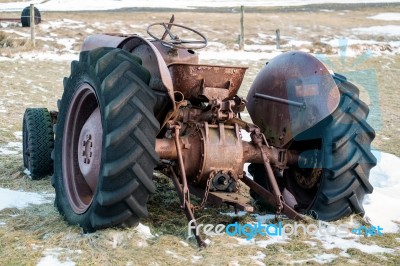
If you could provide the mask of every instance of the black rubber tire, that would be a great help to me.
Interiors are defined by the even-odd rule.
[[[59,211],[70,224],[79,224],[85,232],[92,232],[98,229],[117,226],[134,226],[138,224],[141,218],[147,217],[147,205],[149,194],[155,193],[156,188],[152,180],[154,168],[160,159],[155,151],[155,140],[160,127],[158,121],[154,118],[153,108],[156,102],[153,91],[147,85],[150,79],[150,73],[140,65],[141,60],[128,52],[119,49],[109,48],[100,48],[87,52],[81,52],[79,61],[71,62],[71,76],[64,79],[64,92],[61,100],[56,129],[55,148],[54,152],[55,162],[55,174],[53,180],[56,193],[56,205]],[[62,152],[64,129],[67,112],[74,94],[79,86],[84,83],[88,83],[94,89],[101,114],[103,132],[102,153],[98,182],[90,204],[84,213],[77,213],[73,209],[64,184]]]
[[[339,106],[331,115],[312,128],[298,136],[291,147],[302,147],[300,152],[318,147],[320,159],[321,173],[318,181],[312,188],[305,188],[299,185],[294,176],[300,168],[292,167],[284,171],[284,180],[285,186],[294,196],[298,203],[297,209],[302,212],[320,220],[329,221],[336,220],[354,213],[364,215],[364,210],[362,206],[364,195],[372,193],[373,188],[369,181],[370,169],[376,165],[376,159],[371,152],[371,143],[375,136],[375,131],[366,121],[369,111],[368,106],[359,99],[359,89],[340,75],[334,75],[333,77],[339,88],[341,95]],[[256,181],[268,189],[268,184],[266,184],[265,172],[262,165],[252,165],[252,174]],[[259,199],[258,195],[253,194],[255,199]]]
[[[23,159],[24,167],[30,171],[30,178],[34,180],[42,178],[53,173],[53,161],[51,157],[51,153],[54,147],[54,137],[52,127],[53,127],[50,114],[46,108],[29,108],[25,110],[23,121]]]
[[[22,27],[30,27],[30,6],[24,8],[21,14],[21,21]],[[34,8],[34,22],[36,25],[40,23],[41,23],[41,14],[39,10],[35,7]]]

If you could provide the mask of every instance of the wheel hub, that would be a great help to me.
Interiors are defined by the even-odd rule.
[[[102,139],[102,135],[101,116],[99,108],[96,108],[88,119],[85,123],[80,133],[78,144],[78,161],[80,170],[85,180],[93,192],[94,192],[97,184],[97,180],[100,168],[101,154]]]

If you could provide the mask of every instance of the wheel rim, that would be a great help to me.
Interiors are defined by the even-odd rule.
[[[100,172],[102,148],[102,128],[101,117],[95,92],[93,88],[88,84],[84,82],[77,90],[72,98],[66,117],[62,147],[63,179],[67,197],[74,212],[78,214],[84,213],[88,209],[92,202],[96,189]]]

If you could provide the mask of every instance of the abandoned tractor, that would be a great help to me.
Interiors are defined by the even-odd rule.
[[[58,103],[58,112],[48,112],[46,108],[26,109],[23,122],[24,165],[30,170],[32,178],[36,179],[53,172],[52,182],[56,192],[56,207],[69,223],[79,225],[87,232],[114,226],[135,226],[147,213],[147,202],[150,194],[157,191],[152,179],[155,168],[172,179],[188,220],[194,220],[193,206],[190,202],[190,193],[202,198],[201,208],[207,202],[214,205],[229,204],[237,210],[254,211],[247,198],[239,194],[239,183],[243,182],[249,187],[251,196],[275,213],[300,221],[306,215],[326,221],[335,220],[353,213],[364,215],[362,204],[364,196],[374,190],[368,180],[370,169],[377,163],[369,148],[375,134],[366,121],[369,109],[359,98],[359,89],[339,74],[330,73],[322,63],[310,54],[296,51],[284,53],[272,59],[259,73],[252,84],[246,100],[237,95],[247,68],[199,64],[198,54],[194,50],[207,46],[207,39],[197,31],[172,22],[151,24],[147,30],[152,40],[136,35],[105,34],[90,36],[84,41],[79,61],[72,61],[70,77],[64,79],[64,93]],[[246,106],[253,122],[241,120],[241,114]],[[251,163],[248,170],[254,178],[249,178],[244,171],[244,163]],[[198,245],[205,245],[201,238],[197,236]],[[197,37],[184,38],[189,32]],[[185,31],[179,36],[174,33],[178,30]],[[251,137],[244,141],[243,134],[247,134]]]

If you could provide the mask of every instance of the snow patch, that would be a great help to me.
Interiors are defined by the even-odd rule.
[[[64,262],[59,261],[58,258],[58,257],[51,255],[46,255],[45,257],[41,258],[37,265],[38,266],[52,266],[56,265],[65,266],[74,266],[76,265],[75,262],[70,261],[68,260]]]
[[[201,261],[202,259],[203,261],[203,256],[199,256],[193,255],[191,257],[191,263],[197,263]]]
[[[398,168],[400,164],[400,158],[394,155],[377,151],[372,151],[378,161],[376,166],[370,171],[370,182],[374,189],[373,193],[366,195],[363,204],[366,214],[366,219],[373,225],[382,227],[384,233],[398,232],[399,228],[398,224],[394,221],[400,222],[400,172]]]
[[[256,255],[252,256],[250,256],[250,258],[258,262],[260,261],[258,260],[265,260],[266,256],[265,254],[260,251],[257,251]]]
[[[399,36],[400,34],[400,25],[385,25],[383,26],[373,26],[369,27],[353,28],[352,31],[359,34],[381,35],[395,36]]]
[[[380,20],[389,21],[399,21],[400,19],[400,13],[379,13],[381,14],[376,14],[378,15],[367,17],[370,19]]]
[[[138,223],[140,224],[135,228],[135,230],[139,235],[144,237],[145,239],[149,239],[154,237],[154,236],[151,232],[149,227],[142,224],[143,223]]]
[[[19,153],[22,149],[22,143],[20,142],[10,142],[0,148],[0,155],[15,155]]]
[[[240,217],[245,215],[248,213],[245,211],[238,211],[237,213],[233,212],[224,213],[220,212],[221,215],[224,215],[232,217]]]
[[[18,154],[18,151],[10,150],[9,150],[5,148],[0,148],[0,155],[14,155]]]
[[[167,250],[165,251],[167,255],[169,255],[175,259],[182,261],[187,261],[187,258],[184,257],[180,255],[173,251]]]
[[[48,194],[18,191],[10,190],[11,189],[0,188],[0,198],[2,199],[0,202],[0,210],[7,208],[16,208],[21,209],[33,204],[37,205],[41,204],[50,203],[54,200],[54,196]]]
[[[75,44],[76,40],[71,38],[59,38],[61,39],[57,39],[57,43],[62,45],[65,46],[65,50],[72,50],[73,45]]]
[[[269,244],[270,245],[281,243],[287,243],[287,240],[291,240],[289,238],[285,237],[281,236],[283,237],[271,237],[266,240],[260,240],[253,238],[249,240],[245,239],[246,238],[233,237],[238,243],[236,244],[246,246],[255,245],[262,248],[266,248]]]
[[[43,253],[44,257],[40,259],[40,260],[37,265],[38,266],[51,266],[55,265],[66,266],[73,266],[77,264],[69,259],[65,260],[67,261],[62,262],[57,258],[63,253],[72,254],[76,253],[80,254],[83,252],[80,250],[72,250],[61,248],[47,248]]]
[[[13,133],[13,134],[17,140],[22,140],[22,131],[17,131]]]
[[[31,173],[27,168],[22,172],[29,177],[31,176]]]
[[[393,249],[381,247],[375,244],[371,245],[364,244],[357,242],[357,239],[361,236],[354,236],[350,238],[345,239],[341,237],[329,235],[324,234],[314,238],[322,242],[323,249],[324,248],[328,250],[336,248],[342,249],[346,253],[348,249],[352,248],[357,249],[365,253],[371,254],[382,253],[393,253],[394,251]]]
[[[189,245],[189,244],[183,241],[181,241],[179,242],[183,245],[181,246],[188,247]]]
[[[317,246],[317,243],[313,241],[302,241],[305,243],[313,247]]]

